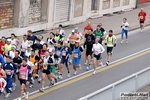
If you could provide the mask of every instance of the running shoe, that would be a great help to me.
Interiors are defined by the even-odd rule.
[[[50,87],[54,85],[54,84],[53,80],[52,83],[51,81],[49,85]]]
[[[26,92],[25,97],[25,99],[28,99],[29,95],[29,92]]]
[[[109,66],[109,62],[106,62],[106,65]]]
[[[11,93],[13,92],[13,89],[12,88],[8,88]]]
[[[58,81],[56,77],[54,80],[55,80],[55,83],[59,82]]]
[[[13,85],[12,91],[15,91],[16,87],[16,84],[14,82]]]
[[[7,94],[4,98],[4,100],[7,100],[8,96],[7,98]]]
[[[34,80],[32,76],[31,81],[31,83],[34,84]]]
[[[103,68],[104,67],[102,61],[100,64],[101,68]]]
[[[38,78],[38,83],[41,83],[41,78]]]
[[[33,88],[34,86],[32,83],[29,87],[29,88]]]
[[[58,77],[59,79],[63,79],[62,75],[59,75]]]
[[[21,96],[20,98],[19,96],[18,100],[22,100]]]
[[[124,41],[123,39],[121,42],[121,45]]]
[[[126,40],[126,44],[128,44],[128,40]]]
[[[10,93],[7,93],[6,97],[9,97],[10,95]]]
[[[87,65],[87,62],[85,62],[85,65]]]
[[[74,75],[77,75],[77,71],[76,72],[75,70]]]
[[[42,88],[39,89],[40,92],[44,92],[44,89]]]
[[[68,77],[70,77],[70,73],[68,73]]]
[[[94,70],[93,75],[97,74],[96,73],[96,70]]]

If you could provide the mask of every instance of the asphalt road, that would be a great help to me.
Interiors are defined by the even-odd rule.
[[[75,100],[79,98],[97,90],[103,87],[121,79],[146,67],[150,65],[149,62],[149,57],[150,59],[149,53],[148,55],[144,55],[140,57],[117,66],[110,69],[108,69],[88,78],[83,79],[79,81],[63,87],[59,88],[58,90],[52,91],[51,92],[40,97],[34,96],[35,100],[42,100],[40,99],[47,100],[50,96],[51,100]],[[129,43],[127,44],[120,44],[120,36],[121,35],[117,36],[118,41],[117,46],[114,50],[113,55],[111,61],[114,61],[120,59],[124,57],[140,51],[142,50],[150,47],[149,38],[150,35],[149,30],[150,27],[146,27],[142,34],[138,29],[129,33]],[[12,100],[20,96],[20,85],[18,81],[16,90],[12,93],[10,98],[7,100]],[[86,66],[84,65],[85,57],[83,56],[81,60],[82,69],[78,71],[78,74],[82,73],[86,71]],[[30,93],[34,91],[39,89],[41,86],[40,84],[36,83],[35,84],[34,88],[30,89],[31,88],[28,89]],[[107,60],[106,52],[104,52],[102,56],[102,62],[105,64]],[[67,72],[65,66],[64,69],[63,80],[67,79]],[[72,65],[71,66],[71,76],[73,76],[73,72]],[[46,81],[46,85],[50,84],[48,83],[50,82]],[[0,100],[2,100],[3,96],[0,96]]]

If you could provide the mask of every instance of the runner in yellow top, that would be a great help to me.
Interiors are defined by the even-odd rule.
[[[113,35],[113,31],[111,30],[109,30],[109,34],[107,36],[106,34],[105,40],[105,44],[107,47],[107,56],[108,56],[106,64],[108,66],[110,61],[110,57],[112,53],[113,47],[116,47],[116,44],[117,40],[115,35]]]

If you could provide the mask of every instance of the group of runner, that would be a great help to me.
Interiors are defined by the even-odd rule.
[[[113,30],[109,30],[108,35],[101,23],[97,27],[95,32],[89,21],[88,24],[84,29],[84,33],[82,34],[77,27],[73,29],[66,40],[64,40],[65,35],[65,31],[62,29],[62,25],[60,24],[55,33],[50,32],[49,36],[46,41],[43,41],[43,36],[41,35],[37,36],[33,35],[31,30],[28,30],[21,40],[21,43],[16,37],[14,33],[12,33],[10,38],[6,39],[3,35],[2,39],[1,37],[0,46],[0,93],[4,93],[4,100],[6,100],[15,89],[17,84],[16,83],[17,79],[19,80],[21,85],[20,92],[20,96],[19,100],[22,100],[23,97],[28,98],[29,94],[27,87],[33,88],[35,83],[36,78],[40,84],[41,82],[41,87],[39,90],[44,93],[45,82],[46,76],[47,76],[50,82],[49,86],[53,86],[54,84],[58,82],[58,79],[63,79],[63,66],[65,65],[67,69],[67,73],[69,78],[71,76],[70,65],[72,64],[74,72],[73,75],[77,75],[77,68],[81,69],[80,60],[81,62],[81,56],[86,56],[85,59],[86,70],[90,70],[93,64],[93,75],[96,74],[96,70],[97,66],[103,67],[101,60],[102,59],[101,54],[105,51],[104,46],[106,44],[107,60],[106,65],[108,66],[110,62],[111,55],[114,47],[116,47],[117,40],[115,35],[113,34]],[[127,22],[127,18],[123,18],[123,22],[121,26],[122,30],[122,34],[121,35],[122,39],[121,43],[125,42],[124,41],[124,33],[126,36],[126,43],[128,43],[128,33],[129,23]],[[140,21],[141,29],[143,31],[143,26],[145,19],[146,14],[142,9],[138,16]],[[81,44],[80,44],[83,39],[84,43],[82,48]],[[83,54],[84,50],[86,55]],[[21,44],[21,46],[18,45]]]

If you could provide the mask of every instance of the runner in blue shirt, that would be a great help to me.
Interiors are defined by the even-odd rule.
[[[68,47],[68,42],[66,41],[65,40],[63,49],[62,53],[61,66],[60,74],[61,73],[63,72],[63,65],[65,64],[66,67],[68,71],[68,77],[70,77],[70,70],[69,63],[68,58],[69,60],[69,55],[71,54],[71,50],[69,46]]]
[[[75,44],[75,46],[73,50],[73,60],[72,61],[74,72],[75,70],[74,75],[78,74],[77,73],[77,68],[79,68],[80,61],[81,55],[81,54],[83,51],[82,47],[79,46],[79,42],[81,41],[76,41]]]

